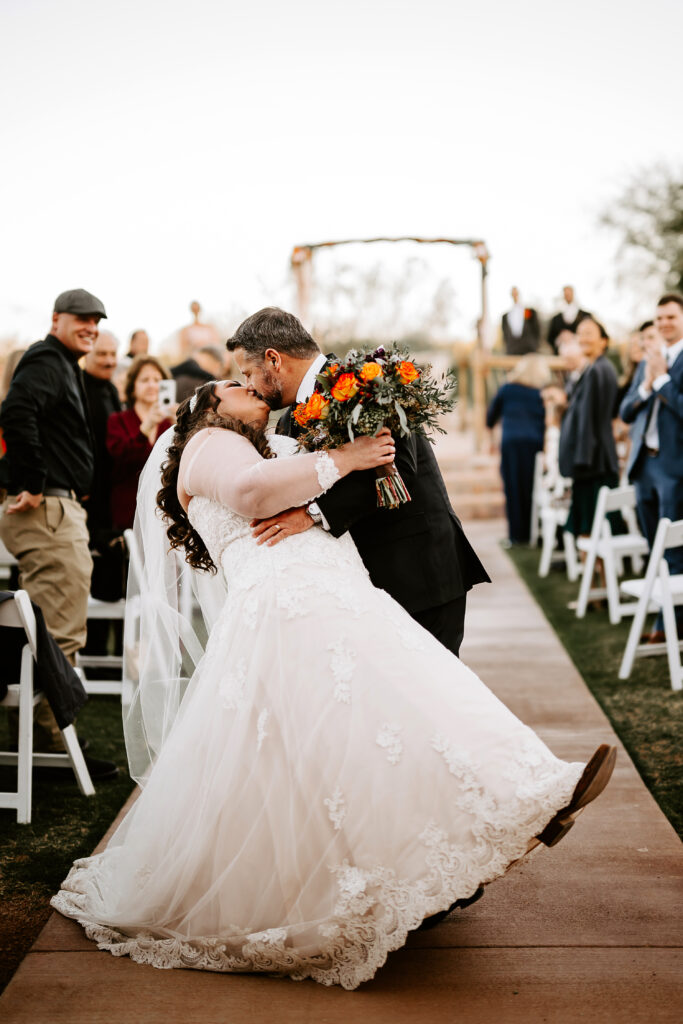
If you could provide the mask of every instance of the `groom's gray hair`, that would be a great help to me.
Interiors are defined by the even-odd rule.
[[[271,348],[294,358],[306,359],[320,352],[318,345],[295,316],[277,307],[265,307],[243,321],[225,345],[230,353],[240,347],[248,356],[260,360],[264,359],[266,350]]]

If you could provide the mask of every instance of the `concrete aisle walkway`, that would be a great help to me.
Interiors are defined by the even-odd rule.
[[[424,1022],[428,1024],[528,1024],[532,1021],[632,1024],[682,1021],[683,934],[680,921],[682,860],[680,844],[622,748],[613,781],[603,797],[580,818],[570,835],[555,850],[543,850],[490,886],[483,900],[429,932],[414,934],[405,948],[393,954],[374,980],[354,992],[280,979],[183,971],[161,971],[98,952],[74,923],[54,914],[0,1000],[0,1019],[7,1024],[175,1024],[357,1024]],[[600,742],[616,738],[556,637],[495,540],[503,533],[501,523],[481,522],[467,530],[496,583],[478,588],[470,603],[464,659],[519,716],[538,731],[559,757],[586,759]]]

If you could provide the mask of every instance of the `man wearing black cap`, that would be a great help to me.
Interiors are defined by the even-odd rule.
[[[19,563],[19,583],[42,609],[48,629],[72,664],[86,637],[87,606],[92,568],[85,512],[79,500],[89,493],[93,477],[94,455],[79,358],[90,351],[98,333],[98,322],[107,315],[100,300],[81,288],[59,294],[54,306],[51,330],[44,340],[31,345],[19,362],[0,412],[0,423],[7,448],[6,456],[0,461],[1,485],[8,493],[0,523],[0,537]],[[45,701],[35,711],[36,750],[63,750],[59,728]],[[91,776],[102,778],[117,771],[112,764],[90,761]]]

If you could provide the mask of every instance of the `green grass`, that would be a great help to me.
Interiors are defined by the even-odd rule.
[[[629,680],[618,680],[618,673],[632,619],[628,616],[615,626],[609,623],[606,609],[588,611],[584,619],[580,621],[566,605],[578,596],[578,583],[568,583],[564,571],[553,569],[548,577],[541,579],[537,575],[539,552],[525,547],[514,547],[508,552],[518,571],[558,635],[588,687],[604,711],[635,764],[648,788],[679,835],[683,837],[683,693],[671,690],[666,656],[637,659]]]
[[[87,799],[80,794],[73,773],[68,769],[53,771],[46,777],[34,771],[31,825],[17,825],[15,811],[0,809],[0,992],[35,939],[50,913],[49,901],[70,869],[73,860],[91,853],[131,792],[133,785],[128,775],[122,728],[120,698],[92,696],[79,715],[78,725],[79,735],[90,740],[89,755],[114,761],[120,768],[119,776],[114,780],[95,783],[96,795]],[[0,790],[16,789],[16,770],[2,766],[0,770]],[[6,715],[0,723],[0,749],[7,749]]]

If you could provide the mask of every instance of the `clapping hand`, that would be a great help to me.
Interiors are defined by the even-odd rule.
[[[653,349],[647,351],[646,360],[646,367],[644,383],[645,387],[651,390],[654,382],[658,377],[668,372],[668,366],[666,358],[661,349]]]
[[[163,411],[157,401],[150,409],[141,422],[140,427],[140,432],[148,438],[150,444],[154,444],[156,438],[158,426],[167,414]]]

